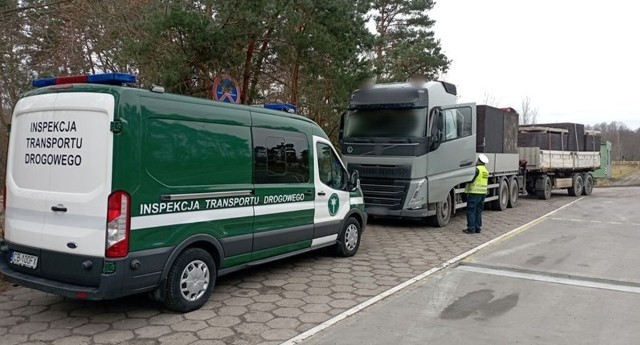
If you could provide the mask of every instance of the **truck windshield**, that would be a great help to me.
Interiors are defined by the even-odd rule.
[[[348,112],[345,120],[344,137],[424,137],[426,124],[426,113],[425,108],[418,108],[416,109],[365,109],[355,110]]]

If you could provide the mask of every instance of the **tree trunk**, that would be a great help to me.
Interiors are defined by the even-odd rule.
[[[251,79],[250,88],[249,90],[247,104],[253,103],[253,97],[255,94],[259,76],[262,71],[262,65],[266,56],[266,51],[270,42],[270,37],[273,31],[273,28],[270,28],[266,34],[259,51],[258,57],[252,78]]]
[[[293,72],[291,84],[291,92],[290,103],[297,106],[298,102],[298,88],[300,69],[299,54],[297,58],[296,56],[296,60],[293,68]]]
[[[249,82],[252,71],[251,70],[252,64],[251,64],[253,57],[255,49],[256,41],[255,37],[252,37],[249,42],[247,49],[246,57],[244,62],[243,75],[240,98],[240,104],[247,104],[248,95],[249,89]]]

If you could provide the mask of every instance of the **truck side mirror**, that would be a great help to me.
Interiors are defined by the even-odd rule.
[[[351,173],[349,181],[349,189],[350,191],[354,191],[360,188],[360,184],[359,173],[357,170],[355,170]]]
[[[440,108],[436,107],[437,108],[432,109],[429,120],[428,150],[433,151],[437,149],[440,145],[443,139],[442,135],[443,133],[443,114]]]
[[[429,137],[429,151],[433,151],[437,149],[440,145],[441,143],[440,139],[440,135],[433,135]]]
[[[338,139],[341,141],[343,139],[344,131],[344,125],[345,117],[346,113],[342,113],[340,118],[339,129]]]

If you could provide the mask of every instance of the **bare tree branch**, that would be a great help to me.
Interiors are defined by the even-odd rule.
[[[526,97],[521,100],[520,117],[521,124],[533,124],[537,123],[538,108],[532,105],[531,100],[529,96]]]

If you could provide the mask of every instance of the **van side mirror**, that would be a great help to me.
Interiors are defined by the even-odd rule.
[[[349,189],[350,191],[354,191],[360,188],[360,184],[359,173],[357,170],[355,170],[351,173],[349,181]]]

